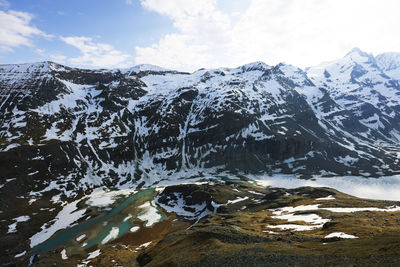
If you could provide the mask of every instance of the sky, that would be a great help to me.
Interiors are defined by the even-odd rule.
[[[50,60],[64,65],[88,68],[123,68],[141,64],[151,64],[171,69],[191,71],[201,68],[236,67],[250,62],[261,61],[273,65],[283,62],[303,68],[342,57],[354,47],[375,55],[384,52],[400,52],[400,1],[396,0],[78,0],[0,0],[0,64],[32,62]]]

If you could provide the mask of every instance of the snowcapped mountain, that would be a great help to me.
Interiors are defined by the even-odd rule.
[[[143,187],[197,180],[203,177],[225,179],[219,175],[289,175],[305,179],[332,176],[348,176],[377,177],[400,174],[400,81],[397,77],[399,62],[397,53],[383,54],[375,57],[355,48],[343,58],[304,70],[282,63],[272,67],[260,61],[233,68],[201,69],[192,73],[181,72],[150,65],[141,65],[126,69],[96,70],[72,68],[51,62],[28,64],[0,65],[0,221],[0,249],[13,259],[45,240],[56,232],[80,220],[86,210],[85,200],[93,189],[126,189],[130,191]],[[90,219],[91,208],[86,215]],[[22,230],[24,223],[30,225]],[[31,242],[22,242],[28,237]]]
[[[0,143],[1,195],[16,191],[18,195],[39,196],[43,194],[71,197],[90,188],[103,185],[109,187],[134,187],[155,184],[161,181],[218,172],[245,173],[294,174],[307,178],[313,175],[348,175],[379,176],[399,173],[400,105],[400,82],[392,76],[398,57],[392,54],[383,54],[375,58],[356,49],[339,60],[304,70],[285,64],[269,66],[259,61],[235,68],[201,69],[193,73],[180,72],[149,65],[141,65],[121,70],[91,70],[72,68],[51,62],[30,64],[0,65]]]
[[[395,72],[386,72],[391,70],[395,70],[395,58],[384,54],[380,55],[376,58],[356,48],[349,53],[342,59],[332,62],[323,63],[320,66],[308,68],[307,72],[312,81],[318,86],[326,88],[331,96],[339,105],[352,113],[362,124],[368,128],[368,132],[363,133],[364,137],[391,142],[398,143],[400,139],[400,84],[396,77],[391,75]]]

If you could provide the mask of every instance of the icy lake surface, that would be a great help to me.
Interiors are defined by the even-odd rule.
[[[304,179],[295,178],[288,176],[273,176],[271,177],[265,176],[251,177],[256,180],[258,184],[266,186],[289,188],[295,188],[304,186],[323,187],[328,187],[333,188],[344,193],[363,198],[382,200],[389,200],[400,201],[400,175],[395,176],[376,178],[368,178],[351,176],[335,177],[320,177],[306,180]]]

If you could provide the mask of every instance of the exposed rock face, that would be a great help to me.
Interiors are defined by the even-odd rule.
[[[399,173],[398,145],[400,137],[400,92],[399,81],[385,73],[373,56],[354,50],[342,60],[325,67],[309,69],[307,73],[293,66],[282,64],[271,66],[258,62],[231,69],[199,70],[190,74],[145,65],[123,70],[88,70],[71,68],[50,62],[0,66],[0,148],[1,194],[11,191],[23,194],[39,195],[45,192],[62,192],[66,196],[72,196],[89,188],[102,185],[113,187],[151,185],[161,180],[223,170],[235,173],[280,173],[301,175],[306,178],[312,175],[350,175],[379,176]]]

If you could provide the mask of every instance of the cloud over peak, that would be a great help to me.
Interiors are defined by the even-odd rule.
[[[202,67],[218,67],[223,66],[232,67],[258,60],[273,64],[283,61],[303,67],[316,64],[324,60],[330,60],[342,56],[354,46],[359,46],[366,50],[377,53],[389,50],[397,50],[400,45],[400,38],[397,34],[397,25],[400,25],[400,17],[396,14],[400,7],[400,2],[396,0],[355,0],[351,1],[341,0],[306,0],[292,1],[270,0],[252,0],[246,10],[232,14],[219,8],[216,0],[205,0],[201,2],[192,0],[141,0],[141,5],[146,9],[168,17],[173,21],[174,31],[161,37],[158,41],[148,46],[136,47],[136,63],[149,63],[177,69],[192,70]]]
[[[69,37],[60,37],[61,40],[70,45],[75,47],[80,50],[81,55],[77,57],[73,57],[68,59],[69,63],[80,66],[107,68],[116,67],[128,67],[127,61],[131,56],[120,51],[116,49],[112,46],[108,44],[96,42],[90,37],[78,36],[71,36]]]

